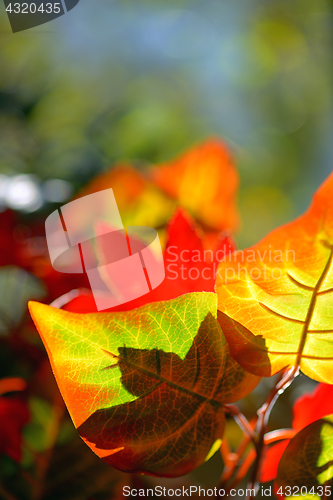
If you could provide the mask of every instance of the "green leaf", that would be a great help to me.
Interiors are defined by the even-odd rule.
[[[150,473],[161,476],[175,476],[185,474],[204,462],[217,440],[222,439],[225,422],[223,409],[225,388],[229,402],[231,390],[229,383],[225,384],[224,375],[229,352],[224,336],[217,320],[217,296],[213,293],[190,293],[169,301],[150,304],[136,310],[120,313],[74,314],[37,303],[29,303],[32,316],[46,347],[58,384],[73,420],[81,435],[89,446],[108,463],[121,470]],[[235,377],[230,379],[238,384],[239,380]]]
[[[283,454],[278,468],[277,483],[284,488],[287,486],[302,486],[307,487],[308,491],[314,486],[315,492],[320,494],[321,487],[332,486],[333,478],[333,415],[329,415],[314,422],[303,429],[292,438]]]

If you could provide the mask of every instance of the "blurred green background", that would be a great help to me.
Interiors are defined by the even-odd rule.
[[[71,12],[48,24],[16,34],[12,34],[2,1],[0,10],[0,207],[10,206],[39,214],[54,197],[54,186],[44,182],[50,179],[64,180],[70,183],[57,183],[59,201],[63,201],[90,179],[120,159],[141,160],[152,163],[170,159],[196,142],[211,136],[220,136],[228,142],[236,157],[241,179],[240,206],[243,224],[237,240],[240,248],[254,243],[271,229],[301,213],[307,206],[314,191],[330,172],[333,158],[332,68],[333,32],[332,5],[327,1],[249,0],[245,2],[166,0],[133,0],[89,2],[82,0]],[[30,185],[30,198],[23,189],[26,182]]]

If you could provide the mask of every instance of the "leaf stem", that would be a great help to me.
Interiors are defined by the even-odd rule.
[[[265,434],[264,439],[264,444],[266,445],[279,441],[287,439],[291,439],[295,436],[296,432],[294,429],[279,429]]]
[[[236,422],[243,431],[254,443],[255,445],[256,439],[256,438],[254,430],[250,423],[244,415],[236,405],[231,405],[227,404],[229,405],[224,405],[224,411],[232,416]]]
[[[258,417],[255,429],[256,439],[255,438],[256,457],[250,481],[248,488],[250,492],[248,499],[254,498],[256,494],[253,497],[252,492],[253,491],[257,492],[258,488],[258,478],[260,473],[261,465],[265,444],[265,436],[267,429],[268,420],[273,407],[278,398],[292,382],[299,372],[299,367],[295,366],[288,370],[282,372],[279,379],[271,391],[266,401],[257,412]]]
[[[0,396],[7,393],[25,390],[27,385],[25,381],[22,379],[18,377],[10,377],[6,378],[0,379]]]
[[[254,463],[250,482],[248,486],[249,493],[248,500],[255,497],[258,489],[258,480],[261,468],[264,448],[269,444],[286,439],[291,439],[295,434],[294,429],[278,429],[267,433],[267,427],[270,414],[277,399],[292,382],[299,372],[299,367],[294,367],[283,372],[270,392],[266,400],[257,413],[257,417],[250,423],[236,405],[224,405],[225,412],[231,415],[243,431],[244,437],[236,452],[232,452],[229,447],[228,443],[224,440],[221,446],[221,452],[225,465],[219,485],[219,489],[224,489],[227,493],[244,479],[252,463]],[[243,459],[243,456],[251,441],[254,446]]]
[[[223,442],[226,442],[226,439],[223,440],[221,447],[221,452],[224,462],[225,466],[221,477],[218,489],[226,489],[227,492],[232,486],[228,487],[227,484],[233,477],[237,468],[242,466],[242,458],[249,445],[251,442],[251,438],[246,434],[245,434],[242,441],[237,449],[233,453],[230,449],[228,445],[227,446],[230,451],[228,456],[225,461],[226,448],[224,444],[224,449],[222,448]]]

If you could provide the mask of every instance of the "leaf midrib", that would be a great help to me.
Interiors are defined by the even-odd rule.
[[[185,392],[185,393],[197,398],[203,402],[208,402],[215,406],[221,407],[222,403],[212,398],[208,398],[192,390],[177,384],[159,374],[160,373],[153,372],[148,369],[141,366],[127,359],[122,358],[119,356],[114,354],[107,350],[103,349],[104,352],[109,354],[112,357],[124,362],[133,368],[155,379],[159,380],[159,383],[165,383],[179,391]],[[215,394],[216,387],[214,387],[214,391],[211,391]],[[221,377],[218,377],[219,382]]]
[[[328,259],[324,269],[317,283],[314,287],[310,303],[303,327],[299,345],[297,352],[298,353],[295,362],[295,366],[299,366],[300,364],[307,337],[309,329],[310,324],[315,310],[317,297],[320,292],[320,289],[331,267],[333,258],[333,246],[330,245],[331,252]]]

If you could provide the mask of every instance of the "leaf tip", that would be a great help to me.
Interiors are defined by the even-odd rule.
[[[28,301],[28,308],[33,321],[38,331],[41,335],[42,331],[50,325],[50,319],[54,317],[54,313],[60,312],[64,312],[45,304],[39,302],[33,301]]]
[[[50,306],[34,301],[29,301],[28,304],[28,308],[33,320],[34,320],[35,323],[35,319],[38,320],[46,311]]]

